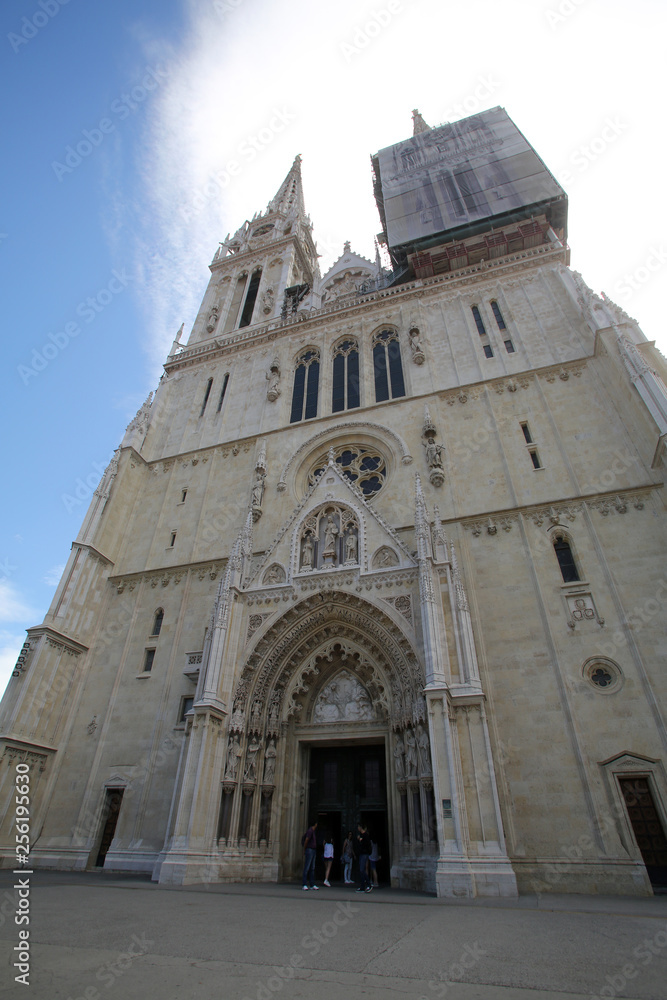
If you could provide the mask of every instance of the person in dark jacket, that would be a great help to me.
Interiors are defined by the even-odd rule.
[[[314,882],[314,875],[317,843],[316,838],[317,821],[311,824],[303,838],[304,856],[304,864],[302,882],[303,890],[311,889],[316,890],[319,888]]]
[[[364,891],[368,892],[372,892],[372,886],[368,877],[367,870],[368,861],[372,850],[370,837],[366,825],[361,822],[358,825],[358,830],[356,838],[356,853],[358,857],[360,884],[356,891],[360,892]]]

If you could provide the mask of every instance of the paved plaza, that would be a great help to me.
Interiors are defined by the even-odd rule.
[[[34,1000],[251,1000],[272,1000],[277,997],[317,1000],[423,1000],[561,1000],[565,998],[622,997],[663,1000],[667,992],[667,896],[644,898],[562,895],[524,896],[516,900],[442,901],[426,895],[382,888],[364,895],[341,885],[303,893],[299,885],[237,884],[165,889],[144,878],[92,873],[35,873],[30,877],[28,985],[14,982],[20,926],[14,922],[19,896],[12,888],[18,877],[3,871],[0,876],[2,970],[0,997],[25,997]]]

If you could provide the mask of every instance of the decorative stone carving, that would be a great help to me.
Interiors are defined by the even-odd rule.
[[[417,365],[423,365],[425,358],[420,339],[420,330],[416,327],[412,327],[409,332],[409,342],[412,354],[413,363]]]
[[[285,582],[286,576],[284,568],[277,563],[273,563],[265,572],[263,578],[263,583],[270,585],[280,584]]]
[[[357,548],[358,550],[357,538],[352,528],[350,528],[344,538],[345,554],[345,564],[349,563],[353,564],[358,562]]]
[[[300,558],[299,569],[307,571],[313,569],[336,569],[357,563],[359,555],[359,527],[356,515],[348,508],[339,503],[329,504],[308,516],[302,526],[299,547]]]
[[[275,300],[275,291],[273,285],[268,285],[263,292],[261,299],[261,305],[262,311],[265,315],[269,315],[273,311]]]
[[[327,723],[347,721],[369,721],[375,717],[371,700],[367,691],[352,674],[346,671],[342,671],[322,690],[315,704],[313,712],[313,721],[317,723]]]
[[[399,565],[399,559],[397,554],[390,546],[381,546],[374,554],[372,561],[372,567],[375,569],[384,569]]]
[[[604,619],[599,616],[592,597],[590,593],[569,594],[566,599],[570,615],[568,622],[568,626],[573,629],[579,624],[596,621],[599,626],[604,625]]]
[[[254,485],[253,483],[251,505],[253,521],[258,521],[262,515],[262,504],[264,492],[265,475],[257,471]]]
[[[311,533],[307,532],[303,540],[301,551],[300,569],[309,570],[313,569],[314,551],[313,539]]]
[[[267,399],[271,402],[275,401],[280,394],[280,390],[279,386],[281,374],[279,360],[276,356],[271,364],[269,371],[265,376],[269,383],[267,391]]]

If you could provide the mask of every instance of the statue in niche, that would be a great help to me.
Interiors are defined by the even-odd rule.
[[[267,399],[272,402],[275,401],[280,394],[279,384],[281,373],[279,361],[276,356],[271,364],[269,372],[266,373],[265,378],[268,380],[269,384],[267,391]]]
[[[442,446],[435,443],[434,437],[429,437],[424,443],[426,454],[427,463],[431,469],[436,468],[442,469]]]
[[[405,767],[406,775],[408,778],[417,776],[417,753],[415,735],[409,727],[405,732]]]
[[[264,291],[262,297],[262,311],[267,315],[271,313],[274,306],[275,294],[273,285],[268,285]]]
[[[260,473],[258,473],[252,489],[252,504],[253,508],[261,508],[264,490],[264,476]]]
[[[420,340],[420,333],[418,327],[413,327],[409,332],[409,341],[412,353],[413,362],[418,365],[422,364],[424,360],[424,355]]]
[[[353,528],[350,528],[349,531],[345,537],[345,563],[353,563],[357,561],[357,539],[356,534]]]
[[[381,568],[387,568],[398,564],[398,559],[394,551],[388,547],[384,547],[374,556],[374,565]]]
[[[237,777],[239,762],[242,752],[238,736],[230,737],[228,744],[227,759],[224,779],[235,781]]]
[[[325,540],[324,555],[336,555],[336,542],[339,531],[332,514],[328,514],[325,529]]]
[[[312,569],[313,563],[314,548],[311,534],[310,532],[305,535],[303,546],[303,550],[302,554],[301,567],[305,569]]]
[[[215,329],[218,323],[219,313],[218,307],[215,303],[212,307],[207,320],[206,328],[207,332],[212,333]]]
[[[399,781],[405,779],[405,771],[404,758],[405,750],[403,741],[400,735],[397,735],[395,739],[393,754],[395,763],[396,777]]]
[[[264,784],[273,784],[275,780],[275,774],[277,753],[275,739],[272,738],[269,743],[265,752]]]
[[[417,728],[416,740],[420,758],[421,772],[424,775],[431,775],[430,751],[429,740],[423,726],[420,723]]]
[[[279,710],[280,696],[277,691],[273,696],[270,703],[269,710],[268,724],[269,730],[276,730],[279,725]]]
[[[244,777],[244,781],[252,781],[256,780],[257,772],[257,768],[258,754],[261,747],[258,738],[253,735],[248,746],[247,750]]]
[[[261,720],[262,710],[262,700],[258,697],[253,700],[251,714],[251,727],[255,729],[259,729]]]

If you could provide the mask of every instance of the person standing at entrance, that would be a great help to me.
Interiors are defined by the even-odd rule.
[[[353,832],[349,830],[343,845],[341,860],[344,865],[344,880],[345,884],[352,884],[352,880],[351,876],[354,857],[354,845]]]
[[[325,872],[324,885],[330,887],[329,877],[334,857],[334,846],[333,841],[330,835],[326,835],[324,843],[324,852]]]
[[[302,882],[303,890],[311,889],[316,890],[320,888],[314,882],[315,863],[317,842],[316,838],[317,820],[311,824],[303,838],[304,856],[304,862]]]
[[[369,865],[372,882],[373,887],[378,887],[377,863],[380,858],[377,842],[371,839],[371,852],[369,858]]]
[[[367,867],[372,848],[366,825],[360,822],[358,825],[358,831],[356,839],[356,851],[359,861],[359,867],[360,885],[356,891],[360,892],[364,891],[371,892],[372,888],[367,872]]]

